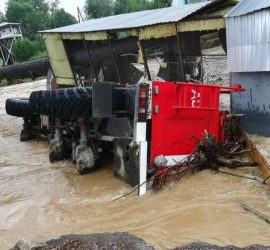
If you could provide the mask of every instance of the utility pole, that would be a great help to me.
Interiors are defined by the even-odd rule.
[[[81,11],[79,7],[77,7],[78,21],[80,23],[84,21]]]

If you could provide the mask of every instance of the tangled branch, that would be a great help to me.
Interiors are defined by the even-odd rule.
[[[218,170],[219,166],[226,166],[230,168],[234,168],[242,166],[256,166],[257,164],[253,162],[245,161],[233,158],[235,156],[249,151],[245,147],[243,138],[237,139],[233,141],[227,142],[217,142],[214,136],[206,133],[202,139],[194,137],[190,138],[197,141],[197,146],[193,151],[188,157],[172,166],[156,167],[156,168],[152,177],[153,182],[152,187],[156,191],[161,189],[169,181],[178,181],[182,179],[185,175],[189,174],[193,174],[199,171],[206,169]]]

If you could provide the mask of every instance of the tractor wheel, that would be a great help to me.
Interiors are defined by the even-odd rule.
[[[30,98],[30,104],[34,112],[39,114],[51,116],[53,117],[68,118],[86,117],[92,115],[92,88],[88,87],[82,88],[81,86],[76,88],[70,88],[60,89],[53,91],[36,91],[31,93]]]
[[[33,114],[29,101],[29,99],[25,98],[9,98],[11,99],[7,99],[6,102],[5,109],[6,107],[6,113],[12,116],[21,117],[29,117],[33,116]]]

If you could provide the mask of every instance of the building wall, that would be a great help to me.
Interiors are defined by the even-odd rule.
[[[240,119],[240,124],[241,128],[250,133],[258,134],[266,136],[270,136],[270,72],[244,72],[242,73],[231,73],[231,83],[240,83],[246,90],[245,92],[232,94],[232,101],[231,103],[233,113],[241,113],[246,115]]]
[[[240,16],[232,17],[228,17],[226,20],[227,34],[228,62],[229,72],[251,72],[270,71],[270,8],[267,8],[244,15]]]

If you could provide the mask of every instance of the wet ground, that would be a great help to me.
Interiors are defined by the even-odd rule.
[[[84,176],[78,176],[72,163],[67,161],[56,164],[50,164],[48,160],[48,142],[41,139],[23,143],[19,142],[19,134],[22,124],[22,120],[6,115],[4,108],[5,98],[19,96],[28,96],[30,91],[34,89],[41,89],[45,85],[44,81],[34,83],[28,83],[15,86],[0,88],[0,238],[0,249],[10,249],[20,238],[29,241],[44,241],[67,234],[86,234],[108,232],[129,232],[143,239],[157,249],[165,249],[172,248],[195,241],[202,241],[223,246],[228,245],[244,246],[254,244],[270,245],[270,228],[268,224],[255,216],[246,212],[240,207],[240,203],[245,203],[267,215],[270,215],[270,194],[267,188],[259,183],[227,175],[215,174],[210,171],[205,171],[186,178],[180,183],[168,186],[162,191],[158,193],[148,192],[144,197],[138,197],[134,194],[113,203],[114,199],[131,190],[129,186],[113,177],[111,166],[105,166],[98,171]],[[258,171],[253,168],[248,168],[244,170],[232,170],[239,172],[257,175]]]

